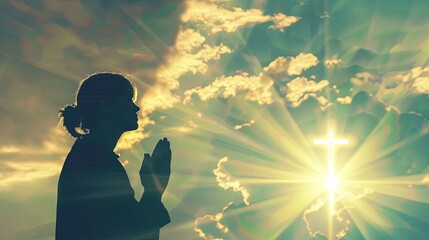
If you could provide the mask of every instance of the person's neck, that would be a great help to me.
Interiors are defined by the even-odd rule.
[[[94,128],[96,129],[91,129],[89,134],[83,138],[88,141],[93,142],[103,145],[107,150],[108,148],[109,152],[114,150],[116,146],[118,141],[122,134],[122,132],[114,131],[116,130],[112,129]]]

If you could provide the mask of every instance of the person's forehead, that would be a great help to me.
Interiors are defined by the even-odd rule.
[[[134,92],[123,92],[119,94],[118,93],[117,99],[123,101],[127,101],[132,100],[133,102],[137,100],[136,99],[133,93]]]

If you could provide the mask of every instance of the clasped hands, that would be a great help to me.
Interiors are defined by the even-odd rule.
[[[168,184],[171,172],[171,154],[170,143],[167,138],[163,138],[165,139],[159,140],[152,154],[145,153],[140,173],[141,180],[145,190],[145,194],[149,194],[161,200],[161,198]]]

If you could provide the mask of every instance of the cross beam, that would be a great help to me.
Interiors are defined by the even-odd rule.
[[[349,141],[345,139],[334,139],[334,131],[331,129],[329,129],[328,134],[329,138],[327,139],[317,139],[313,140],[314,145],[315,144],[322,145],[328,145],[328,176],[333,176],[334,174],[334,145],[339,144],[343,145],[349,143]]]
[[[325,180],[325,186],[328,188],[329,192],[329,209],[330,215],[334,215],[335,211],[334,201],[334,191],[337,186],[339,182],[338,178],[335,176],[334,171],[334,146],[338,144],[342,145],[350,143],[349,142],[349,141],[345,139],[335,139],[334,136],[334,131],[331,129],[329,129],[328,134],[329,139],[317,139],[313,140],[314,145],[315,144],[322,145],[328,145],[328,175]]]

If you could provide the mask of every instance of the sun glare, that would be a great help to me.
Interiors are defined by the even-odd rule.
[[[337,176],[333,175],[328,175],[325,179],[324,184],[328,190],[332,191],[336,190],[339,184],[339,178]]]

